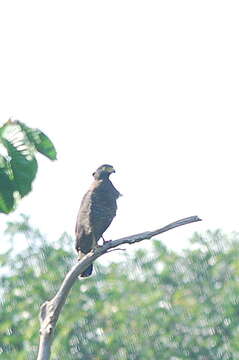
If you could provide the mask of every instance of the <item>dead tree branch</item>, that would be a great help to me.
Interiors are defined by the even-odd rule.
[[[185,218],[172,223],[162,228],[153,231],[149,231],[118,239],[113,241],[107,242],[102,246],[96,248],[85,256],[84,258],[75,265],[72,268],[67,274],[60,288],[55,296],[50,301],[46,301],[41,307],[40,312],[40,342],[37,360],[46,360],[50,359],[51,349],[51,345],[53,340],[54,330],[60,313],[68,295],[74,283],[80,274],[94,261],[99,257],[108,252],[108,250],[127,243],[132,244],[143,240],[150,239],[155,236],[180,226],[199,221],[202,220],[197,216],[193,216],[191,217]]]

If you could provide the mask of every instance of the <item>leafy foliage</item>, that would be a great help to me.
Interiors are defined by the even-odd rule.
[[[45,156],[52,160],[56,160],[56,151],[53,144],[49,138],[39,130],[30,128],[21,122],[8,120],[0,129],[0,148],[1,152],[0,159],[0,212],[8,213],[15,209],[17,200],[28,194],[32,188],[32,183],[35,178],[37,172],[38,166],[35,156],[36,152],[39,152]]]
[[[168,250],[159,242],[155,241],[153,252],[141,250],[130,256],[125,254],[123,261],[107,266],[96,266],[96,271],[91,278],[78,281],[72,290],[58,322],[52,356],[53,360],[61,359],[136,360],[142,359],[151,360],[155,359],[170,360],[195,359],[199,360],[232,359],[239,358],[238,332],[239,328],[237,319],[239,310],[239,268],[238,264],[239,248],[238,233],[228,237],[220,231],[208,232],[204,237],[196,233],[192,240],[194,248],[179,254]],[[2,307],[0,315],[0,359],[35,359],[37,350],[39,329],[38,316],[40,304],[54,295],[67,271],[75,260],[71,238],[65,234],[57,241],[49,246],[39,231],[31,228],[26,217],[22,222],[9,224],[7,234],[13,242],[26,231],[29,245],[21,254],[14,254],[13,248],[1,256],[1,260],[4,265],[0,281],[0,290]]]

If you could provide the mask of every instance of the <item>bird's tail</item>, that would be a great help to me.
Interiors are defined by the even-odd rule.
[[[88,277],[92,274],[93,268],[93,264],[92,264],[79,276],[82,277]]]
[[[93,268],[93,264],[90,264],[92,265],[88,265],[90,266],[85,269],[87,270],[84,270],[84,272],[80,274],[80,277],[88,277],[92,274]],[[78,261],[82,259],[83,258],[85,254],[79,251],[78,254]]]

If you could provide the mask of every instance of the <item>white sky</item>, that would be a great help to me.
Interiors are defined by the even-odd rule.
[[[110,178],[124,196],[119,201],[118,214],[107,234],[106,238],[115,238],[134,233],[154,229],[186,216],[197,215],[203,218],[203,222],[190,225],[169,232],[159,238],[174,248],[182,247],[194,231],[202,231],[219,227],[227,231],[239,230],[238,154],[239,36],[239,1],[197,1],[139,1],[89,1],[59,1],[9,0],[0,2],[0,121],[4,122],[10,117],[21,120],[30,126],[40,128],[53,140],[58,151],[58,161],[54,163],[47,160],[40,160],[39,172],[32,192],[20,205],[17,212],[10,217],[0,215],[2,223],[22,212],[30,214],[34,223],[49,235],[49,240],[58,237],[65,229],[73,235],[76,217],[82,196],[91,183],[93,170],[103,163],[113,164],[117,172]]]

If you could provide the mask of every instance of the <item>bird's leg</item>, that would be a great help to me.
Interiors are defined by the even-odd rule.
[[[113,241],[111,240],[105,240],[103,236],[103,234],[101,237],[103,241],[103,245],[107,243]]]

